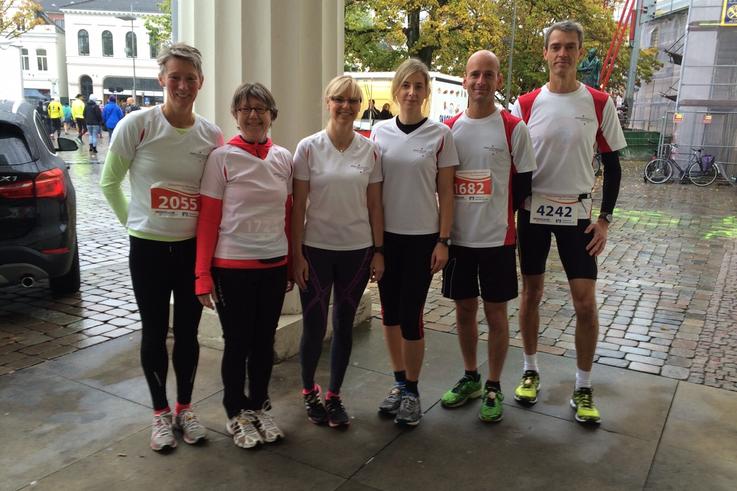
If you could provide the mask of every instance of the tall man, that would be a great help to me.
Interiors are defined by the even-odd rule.
[[[460,162],[456,172],[454,186],[455,202],[449,261],[443,272],[443,295],[455,300],[458,336],[466,374],[440,399],[443,407],[456,407],[482,395],[482,385],[477,362],[478,327],[477,323],[478,297],[480,292],[489,329],[488,355],[489,361],[489,376],[484,386],[479,418],[486,422],[501,421],[503,414],[503,396],[500,379],[509,343],[507,301],[517,297],[514,210],[521,200],[530,194],[532,172],[536,167],[530,135],[522,120],[495,105],[495,92],[503,84],[499,61],[491,51],[475,52],[467,61],[463,84],[468,93],[469,102],[467,110],[444,122],[452,129]]]
[[[577,63],[583,55],[583,29],[579,23],[564,21],[552,25],[545,33],[543,54],[549,69],[549,82],[541,88],[520,97],[514,105],[513,114],[522,117],[530,130],[538,167],[533,174],[531,195],[518,215],[519,246],[523,285],[520,306],[520,327],[524,344],[524,373],[514,395],[516,400],[524,404],[534,404],[538,399],[540,378],[536,355],[539,330],[539,306],[543,292],[545,265],[551,242],[551,234],[555,234],[559,255],[567,276],[576,315],[576,332],[575,337],[577,364],[575,388],[570,403],[576,411],[575,417],[578,422],[599,423],[600,414],[594,403],[590,377],[597,341],[599,326],[595,292],[597,275],[597,256],[605,249],[608,231],[619,190],[621,174],[618,151],[626,146],[613,102],[607,94],[576,81]],[[591,163],[596,145],[601,153],[604,166],[603,196],[600,211],[592,221],[592,193],[595,177]]]

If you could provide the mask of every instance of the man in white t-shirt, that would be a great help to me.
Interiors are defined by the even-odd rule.
[[[469,97],[468,109],[445,122],[452,130],[460,162],[455,174],[454,189],[455,202],[449,261],[443,272],[443,296],[455,300],[458,336],[466,374],[440,400],[445,408],[457,407],[484,394],[478,418],[488,423],[502,420],[504,395],[501,390],[500,380],[509,342],[507,302],[517,296],[514,211],[519,201],[530,193],[532,171],[536,168],[529,132],[521,119],[496,106],[494,95],[503,82],[498,59],[491,51],[482,50],[471,55],[467,62],[463,83]],[[478,340],[477,313],[480,292],[489,329],[488,355],[489,359],[489,375],[485,385],[481,382],[476,355]],[[523,188],[523,192],[513,193],[514,186]]]
[[[575,388],[569,404],[576,410],[575,419],[583,423],[600,423],[600,414],[593,401],[590,375],[597,342],[599,324],[595,293],[597,273],[596,257],[604,250],[621,179],[618,151],[626,146],[614,105],[608,94],[580,83],[576,79],[578,61],[583,55],[583,30],[579,23],[564,21],[552,25],[545,33],[544,57],[549,66],[549,82],[541,88],[519,97],[512,111],[527,123],[532,140],[538,166],[532,177],[532,194],[518,214],[519,249],[523,285],[520,306],[520,327],[524,344],[524,373],[514,395],[518,402],[529,405],[537,402],[540,383],[536,354],[539,329],[539,306],[543,292],[545,265],[551,242],[551,235],[555,235],[558,251],[568,279],[576,315],[576,346],[577,366]],[[595,179],[592,163],[595,145],[601,154],[604,166],[603,195],[600,212],[595,220],[591,220],[592,205],[591,194]]]

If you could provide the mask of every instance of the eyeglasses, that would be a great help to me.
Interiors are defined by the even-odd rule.
[[[345,104],[347,102],[352,105],[360,104],[361,103],[361,99],[357,98],[346,98],[339,96],[331,96],[330,99],[333,102],[339,105]]]
[[[270,110],[268,108],[258,107],[241,107],[236,109],[237,112],[245,114],[246,116],[251,114],[252,111],[255,111],[257,115],[262,115],[266,113],[266,112]]]

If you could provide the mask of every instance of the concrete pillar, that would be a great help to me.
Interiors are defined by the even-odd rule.
[[[325,120],[325,109],[321,99],[322,90],[329,80],[343,71],[343,26],[344,0],[180,0],[177,12],[179,41],[190,43],[202,51],[204,63],[204,85],[196,103],[195,111],[221,126],[227,138],[236,132],[235,123],[229,111],[230,100],[236,87],[244,81],[261,82],[272,90],[279,110],[279,115],[272,128],[272,137],[275,142],[293,151],[300,139],[321,129]]]

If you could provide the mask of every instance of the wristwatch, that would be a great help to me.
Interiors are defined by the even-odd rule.
[[[451,241],[450,237],[439,237],[437,241],[437,242],[446,246],[449,246],[451,242]]]
[[[613,215],[610,213],[603,212],[599,214],[598,218],[604,220],[608,223],[611,224],[613,221]]]
[[[373,251],[376,254],[380,254],[384,255],[384,246],[382,245],[380,246],[374,246]]]

